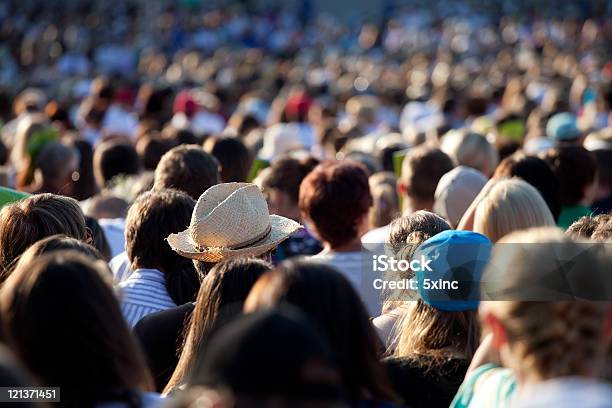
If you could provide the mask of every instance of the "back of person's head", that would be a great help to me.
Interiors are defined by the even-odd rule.
[[[11,151],[11,159],[16,171],[16,184],[18,188],[28,186],[32,181],[34,165],[37,155],[45,144],[51,141],[57,140],[57,132],[50,127],[47,118],[41,114],[32,114],[20,121],[17,128],[13,147]]]
[[[533,186],[522,180],[515,178],[501,180],[494,185],[482,201],[477,205],[474,217],[474,231],[481,233],[488,237],[491,241],[496,242],[502,237],[514,231],[530,228],[555,225],[554,219],[546,203],[539,192]]]
[[[572,224],[570,226],[565,233],[574,240],[591,240],[604,241],[612,238],[612,214],[601,214],[596,216],[583,216]]]
[[[592,198],[587,196],[589,188],[596,179],[597,165],[592,153],[580,146],[569,145],[565,145],[549,150],[546,154],[544,158],[552,168],[559,182],[561,205],[576,205]]]
[[[290,213],[297,209],[299,214],[298,204],[300,187],[301,183],[308,173],[314,169],[319,162],[312,157],[301,159],[286,156],[275,161],[267,168],[260,172],[257,178],[254,182],[259,185],[267,199],[271,213],[286,216],[291,216]]]
[[[11,346],[24,364],[40,381],[42,386],[60,386],[62,406],[75,407],[95,406],[101,402],[133,400],[135,392],[151,389],[151,382],[143,357],[124,320],[111,285],[112,278],[105,263],[70,251],[55,251],[19,265],[0,291],[0,309],[5,319]]]
[[[87,199],[93,196],[97,191],[97,187],[94,175],[93,164],[93,149],[90,143],[77,137],[69,137],[65,139],[67,144],[77,150],[79,154],[78,180],[74,181],[73,192],[73,197],[79,201]]]
[[[196,385],[203,385],[212,389],[231,393],[235,406],[255,407],[288,406],[334,406],[340,401],[341,383],[328,342],[299,311],[287,306],[276,310],[257,312],[238,317],[222,327],[215,333],[198,362],[190,381],[188,389]]]
[[[146,135],[137,141],[136,150],[139,156],[145,171],[154,171],[156,168],[159,162],[165,153],[170,150],[171,144],[167,141],[160,138]]]
[[[177,305],[192,301],[199,286],[199,280],[190,260],[179,255],[171,249],[165,239],[169,234],[181,232],[188,227],[195,204],[194,200],[187,194],[176,190],[166,189],[148,191],[139,196],[129,209],[126,220],[125,229],[126,252],[133,269],[146,268],[161,270],[166,276],[166,284],[169,294]]]
[[[437,148],[421,145],[410,150],[407,154],[402,163],[402,168],[399,183],[399,190],[402,195],[412,201],[417,203],[418,208],[414,208],[414,210],[424,209],[431,210],[433,205],[434,200],[435,190],[440,179],[443,175],[452,170],[454,166],[450,157]]]
[[[560,193],[560,187],[557,177],[548,163],[539,157],[526,155],[521,153],[516,153],[504,159],[497,168],[493,176],[493,179],[518,177],[535,187],[540,193],[547,204],[556,222],[558,218],[561,210]]]
[[[417,302],[410,302],[400,318],[389,349],[396,357],[406,357],[425,370],[441,368],[451,358],[462,359],[467,362],[471,360],[479,343],[480,335],[480,326],[477,319],[477,313],[480,297],[480,284],[482,275],[489,260],[492,244],[490,240],[482,235],[471,231],[453,230],[448,229],[433,235],[419,245],[412,255],[411,259],[427,259],[429,263],[427,268],[416,268],[412,279],[416,282]],[[434,281],[456,282],[459,289],[429,286],[427,280]]]
[[[96,147],[93,158],[95,179],[100,188],[106,187],[111,180],[117,176],[124,175],[128,176],[140,173],[140,160],[137,152],[132,145],[119,141],[107,141]]]
[[[398,218],[391,223],[387,239],[387,244],[392,250],[396,257],[404,259],[411,259],[414,251],[419,244],[440,232],[451,229],[447,221],[438,215],[424,210],[420,210],[408,215]]]
[[[400,214],[398,197],[397,192],[397,182],[395,176],[392,172],[378,172],[369,177],[369,183],[373,201],[369,216],[369,224],[371,228],[377,228],[387,225]]]
[[[488,177],[492,174],[499,161],[499,156],[497,151],[492,144],[488,142],[485,136],[475,133],[459,131],[451,131],[442,137],[441,150],[451,157],[457,165],[464,165],[478,170]]]
[[[202,345],[217,322],[220,313],[240,312],[244,302],[253,286],[260,276],[270,270],[271,265],[262,260],[254,258],[236,258],[216,264],[208,273],[203,280],[197,297],[195,309],[190,318],[189,324],[186,328],[187,335],[176,368],[164,391],[169,392],[184,383],[201,349]]]
[[[79,160],[79,154],[77,150],[59,142],[51,142],[44,147],[39,154],[36,159],[34,167],[36,172],[40,172],[42,182],[50,187],[58,189],[57,191],[47,191],[54,193],[61,193],[68,196],[72,195],[74,190],[73,185],[74,181],[78,180]]]
[[[218,161],[211,155],[207,153],[200,147],[196,145],[182,145],[174,148],[163,155],[155,171],[155,180],[154,184],[156,189],[167,188],[176,189],[185,192],[194,199],[197,200],[203,192],[212,186],[220,182],[219,165]]]
[[[424,210],[419,210],[409,215],[401,217],[391,222],[388,235],[386,241],[386,247],[392,256],[398,260],[406,260],[410,261],[418,245],[435,235],[443,231],[452,229],[448,222],[438,215]],[[386,287],[383,288],[381,297],[384,301],[383,310],[386,311],[392,310],[406,300],[415,298],[416,294],[412,291],[393,290]],[[400,281],[404,279],[412,279],[413,273],[409,270],[405,270],[390,268],[385,274],[385,280],[390,281]]]
[[[483,322],[493,334],[493,345],[501,350],[502,364],[516,371],[520,381],[541,381],[563,376],[598,376],[606,365],[605,355],[609,348],[609,332],[610,310],[609,303],[600,301],[599,295],[603,294],[609,301],[610,289],[609,268],[610,256],[609,251],[599,251],[590,244],[576,243],[556,228],[538,228],[530,230],[516,232],[504,237],[494,250],[491,265],[486,271],[484,281],[489,283],[482,290],[499,295],[495,301],[481,303],[481,314]],[[593,286],[585,293],[580,288],[586,280],[596,283],[598,290],[594,291]],[[576,293],[565,292],[562,288],[578,289]],[[564,260],[571,259],[571,263]]]
[[[220,165],[220,178],[222,183],[233,182],[245,182],[251,167],[252,159],[250,153],[242,141],[234,137],[210,137],[204,143],[204,150],[216,158]]]
[[[441,177],[435,191],[433,211],[447,219],[452,226],[457,226],[470,205],[485,185],[487,181],[487,177],[481,172],[473,168],[461,165],[453,169]]]
[[[600,217],[597,228],[596,228],[591,237],[592,240],[597,241],[603,241],[608,242],[612,241],[612,214],[607,214],[605,215],[601,215],[596,217]]]
[[[327,335],[334,350],[347,391],[352,399],[365,398],[364,393],[376,400],[392,400],[393,396],[387,377],[379,362],[377,353],[378,337],[369,321],[367,312],[353,286],[342,274],[332,267],[326,265],[299,260],[284,262],[276,269],[264,275],[255,285],[245,303],[245,312],[271,308],[282,303],[288,303],[297,307],[314,321],[321,331]]]
[[[312,223],[316,233],[322,240],[329,243],[333,248],[350,242],[359,236],[367,226],[367,216],[372,203],[367,174],[362,166],[353,162],[348,161],[344,162],[328,162],[320,164],[307,175],[301,183],[299,197],[299,205],[303,218],[308,222]]]
[[[89,258],[93,261],[106,261],[103,256],[95,247],[77,239],[63,235],[57,234],[41,239],[28,248],[19,259],[14,268],[17,268],[21,267],[21,265],[29,263],[46,254],[58,251],[69,251],[78,253]]]
[[[32,244],[41,239],[56,234],[63,234],[81,240],[86,240],[87,235],[84,216],[77,202],[70,198],[48,194],[38,194],[4,207],[0,213],[0,266],[1,280],[5,279],[10,270],[12,263]]]

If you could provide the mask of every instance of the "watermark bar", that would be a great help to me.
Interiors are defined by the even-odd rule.
[[[60,387],[0,387],[0,403],[14,402],[60,402]]]

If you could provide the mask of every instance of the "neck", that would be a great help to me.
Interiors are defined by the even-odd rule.
[[[405,215],[413,213],[419,210],[423,210],[431,212],[433,207],[433,200],[421,200],[411,197],[405,195],[402,197],[403,201],[403,214]]]

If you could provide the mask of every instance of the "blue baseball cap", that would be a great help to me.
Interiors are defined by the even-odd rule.
[[[547,136],[552,139],[558,141],[568,141],[578,139],[581,135],[581,133],[577,126],[576,118],[572,113],[564,112],[553,115],[547,122],[546,131]]]
[[[415,278],[417,282],[419,296],[427,304],[439,310],[451,312],[477,310],[479,303],[481,278],[490,258],[493,244],[485,235],[470,231],[446,230],[428,239],[419,246],[412,258],[420,260],[422,267],[415,270]]]

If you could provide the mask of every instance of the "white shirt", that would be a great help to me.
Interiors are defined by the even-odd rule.
[[[161,271],[154,269],[137,269],[131,274],[129,278],[119,284],[120,294],[120,304],[123,315],[131,328],[135,326],[146,315],[176,307],[176,305],[168,293],[166,286],[166,277]]]
[[[526,386],[524,389],[519,389],[518,393],[512,398],[511,408],[546,408],[550,407],[561,408],[571,408],[575,407],[588,408],[608,408],[612,407],[612,384],[599,380],[577,377],[564,377],[546,381],[538,384]]]
[[[324,251],[316,255],[309,257],[308,260],[325,264],[334,267],[348,279],[360,296],[370,317],[374,317],[379,315],[382,307],[380,299],[380,291],[374,288],[374,280],[378,277],[372,269],[372,254],[365,250],[357,252],[328,253]]]
[[[132,273],[131,264],[128,257],[126,252],[124,251],[111,259],[109,266],[113,274],[113,280],[115,284],[119,283],[127,279]]]

